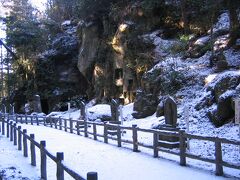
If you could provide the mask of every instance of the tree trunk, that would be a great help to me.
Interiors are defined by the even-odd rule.
[[[238,8],[239,6],[238,5],[239,1],[238,0],[234,1],[232,0],[228,0],[227,3],[227,7],[229,11],[230,23],[230,40],[228,44],[228,46],[234,45],[236,41],[240,36],[240,31],[239,33],[240,25],[238,21],[237,7]]]
[[[189,30],[189,24],[187,19],[186,6],[186,0],[181,0],[181,14],[182,18],[181,16],[182,26],[184,30],[185,35]]]

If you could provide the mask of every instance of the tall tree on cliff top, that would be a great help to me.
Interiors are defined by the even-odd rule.
[[[7,35],[6,40],[9,45],[15,48],[16,52],[17,53],[19,57],[26,59],[34,55],[41,50],[41,44],[38,42],[43,42],[45,41],[41,41],[43,36],[37,16],[34,13],[35,11],[31,4],[26,0],[14,0],[10,1],[12,2],[9,6],[10,11],[9,15],[5,18],[6,28],[7,26],[6,35]]]
[[[56,22],[61,23],[62,21],[72,19],[76,14],[78,6],[77,5],[78,0],[47,0],[47,13],[48,17]]]
[[[13,47],[15,51],[18,58],[12,63],[13,71],[12,75],[18,84],[16,84],[17,88],[23,87],[27,89],[26,93],[31,94],[28,92],[34,92],[33,89],[35,88],[34,83],[34,57],[45,48],[45,41],[46,35],[44,36],[43,27],[38,18],[36,14],[37,11],[31,5],[28,0],[9,0],[10,3],[6,4],[9,10],[9,14],[3,19],[6,25],[6,41],[9,46]]]

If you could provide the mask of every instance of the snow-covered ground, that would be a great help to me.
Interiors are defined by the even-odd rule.
[[[18,151],[15,145],[15,147],[14,147],[12,142],[11,142],[4,136],[0,135],[0,179],[3,180],[11,180],[18,179],[31,180],[35,180],[39,179],[39,174],[36,169],[30,165],[29,160],[28,158],[23,157],[23,155],[22,151]]]
[[[107,145],[103,143],[79,136],[50,128],[41,126],[22,125],[22,128],[26,128],[29,133],[34,133],[36,141],[46,140],[46,147],[53,155],[57,152],[64,152],[64,163],[78,173],[84,176],[87,172],[92,171],[98,172],[99,180],[104,180],[108,179],[115,180],[128,180],[136,179],[140,180],[171,179],[184,179],[188,180],[197,179],[226,179],[223,177],[218,177],[214,175],[214,172],[191,167],[181,167],[175,160],[171,161],[165,159],[161,157],[159,158],[153,158],[151,154],[145,153],[136,153],[129,149],[123,148],[117,148],[116,145]],[[26,177],[30,179],[38,179],[40,174],[39,161],[39,153],[37,150],[37,167],[33,169],[30,165],[29,159],[23,158],[22,153],[8,141],[5,137],[1,137],[0,141],[1,143],[1,164],[0,169],[12,167],[16,173],[14,174],[10,171],[6,171],[6,175],[10,176],[13,174],[14,176],[7,179],[18,179],[19,172],[21,171],[22,177]],[[56,164],[49,159],[47,163],[48,179],[55,179],[56,168]],[[66,175],[65,179],[72,179]]]
[[[159,153],[159,158],[154,159],[152,150],[140,147],[140,153],[136,153],[132,152],[132,146],[128,144],[123,143],[123,148],[117,148],[116,142],[109,140],[109,145],[73,134],[51,128],[41,126],[21,125],[22,129],[27,128],[27,134],[34,133],[36,141],[46,140],[47,148],[53,155],[57,152],[64,152],[64,161],[66,165],[83,176],[90,171],[97,171],[99,175],[99,179],[110,179],[114,180],[123,179],[133,179],[152,180],[160,178],[165,179],[225,179],[222,177],[218,177],[214,175],[216,165],[187,159],[187,165],[191,167],[181,167],[179,164],[179,157],[163,153]],[[0,146],[1,150],[0,161],[0,171],[4,169],[6,177],[14,176],[14,179],[25,177],[32,179],[38,179],[40,174],[39,165],[39,153],[37,150],[37,161],[38,163],[36,168],[32,168],[30,164],[30,159],[23,158],[22,152],[18,151],[16,146],[14,147],[4,136],[0,136]],[[163,121],[163,117],[156,118],[155,115],[142,119],[134,120],[131,115],[133,111],[133,104],[123,106],[123,125],[128,126],[135,124],[142,128],[151,128],[153,125]],[[190,143],[190,148],[189,152],[210,158],[214,156],[214,144],[204,142],[200,143],[192,140]],[[235,147],[223,146],[223,159],[227,161],[240,164],[240,159],[239,155],[240,147],[236,146]],[[95,113],[88,113],[89,116],[97,117],[98,114],[109,114],[109,105],[98,105],[88,109],[91,110],[96,109]],[[65,118],[79,119],[80,115],[80,111],[72,108],[70,112],[56,112],[55,115]],[[152,145],[152,134],[138,132],[139,142],[146,144]],[[240,179],[240,171],[228,168],[224,168],[225,177],[236,179]],[[56,165],[50,160],[48,160],[48,179],[55,179]],[[129,131],[123,134],[123,139],[131,139],[133,134]],[[104,132],[100,126],[97,130],[100,133]],[[198,126],[191,126],[192,131]],[[65,179],[71,179],[67,174]],[[237,126],[235,133],[237,135]],[[100,142],[104,140],[99,138]]]

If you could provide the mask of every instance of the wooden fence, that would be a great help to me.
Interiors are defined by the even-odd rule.
[[[63,163],[64,157],[64,153],[62,152],[57,152],[55,156],[49,152],[46,148],[46,141],[40,141],[40,143],[36,142],[35,139],[35,135],[33,134],[28,135],[26,129],[21,130],[21,126],[17,126],[16,122],[13,123],[13,122],[8,115],[6,119],[4,118],[6,117],[2,116],[0,118],[1,126],[0,131],[2,135],[6,135],[13,143],[15,145],[18,147],[18,150],[23,151],[23,156],[28,158],[29,154],[28,149],[28,144],[30,144],[30,152],[31,164],[32,166],[36,166],[36,147],[39,148],[40,152],[40,163],[41,179],[46,180],[47,180],[47,157],[48,157],[56,163],[57,170],[56,175],[56,179],[59,180],[64,180],[64,171],[68,173],[71,177],[77,180],[97,180],[98,176],[96,172],[88,172],[87,174],[87,178],[83,178],[83,177],[72,170],[64,164]],[[26,120],[25,123],[29,123]]]
[[[44,117],[32,116],[20,115],[16,115],[11,118],[17,123],[27,123],[35,124],[39,125],[39,124],[72,133],[76,133],[78,135],[82,135],[81,132],[86,137],[91,136],[95,141],[100,139],[97,137],[103,138],[103,143],[108,143],[109,139],[116,141],[118,147],[122,147],[122,143],[126,143],[131,144],[134,152],[139,152],[139,146],[143,147],[148,148],[153,150],[153,157],[158,157],[159,151],[179,156],[180,166],[186,166],[186,158],[189,158],[206,162],[215,164],[215,174],[219,176],[223,176],[223,166],[235,169],[240,170],[240,163],[233,164],[229,162],[224,161],[222,157],[222,144],[229,144],[233,145],[240,146],[240,141],[230,140],[223,138],[202,136],[189,134],[182,130],[175,132],[169,132],[158,130],[150,129],[146,129],[140,128],[133,124],[132,127],[128,127],[117,124],[104,123],[100,122],[96,122],[84,120],[78,120],[59,118]],[[215,149],[214,158],[208,158],[202,157],[198,155],[192,154],[186,151],[186,139],[191,139],[209,141],[214,143]],[[180,145],[178,151],[164,148],[159,145],[159,136],[178,137]],[[152,134],[153,140],[152,145],[148,145],[138,141],[138,132],[143,132]],[[132,140],[122,138],[122,132],[127,130],[132,132]],[[99,126],[103,127],[103,132],[101,135],[97,130]]]

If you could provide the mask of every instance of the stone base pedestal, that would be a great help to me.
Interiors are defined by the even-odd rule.
[[[109,135],[117,135],[117,128],[113,127],[108,127],[108,130],[107,131]],[[119,124],[120,126],[121,122],[122,121],[107,121],[111,124],[117,124],[115,125]]]
[[[158,143],[160,147],[168,148],[172,149],[173,148],[179,148],[179,138],[177,137],[163,135],[159,135],[159,139]],[[160,126],[159,130],[161,130],[167,132],[178,132],[179,130],[179,128],[168,125],[162,125],[164,126]]]

